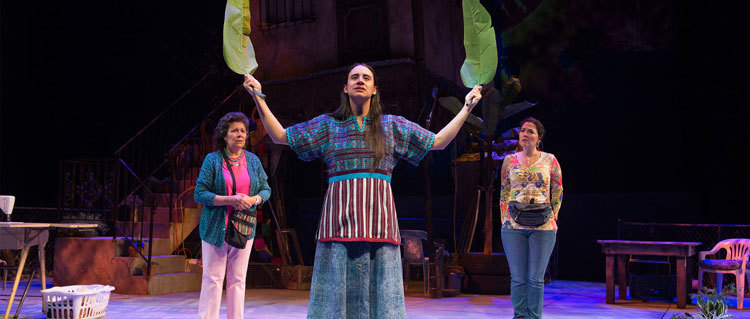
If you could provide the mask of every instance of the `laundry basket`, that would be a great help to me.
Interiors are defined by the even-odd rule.
[[[47,318],[62,319],[87,319],[103,317],[106,314],[110,293],[115,288],[111,286],[99,285],[72,285],[70,286],[54,287],[49,289],[41,290],[43,302],[43,310]]]

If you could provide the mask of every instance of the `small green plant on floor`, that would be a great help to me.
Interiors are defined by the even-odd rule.
[[[736,283],[731,283],[729,284],[723,288],[724,295],[727,296],[732,296],[737,294],[737,288],[735,284]]]
[[[727,314],[728,307],[726,302],[727,296],[727,292],[732,291],[734,288],[734,284],[730,284],[722,292],[717,292],[715,289],[703,288],[703,293],[693,295],[697,300],[697,305],[699,309],[699,313],[694,315],[689,313],[684,313],[684,315],[676,314],[672,315],[671,319],[685,319],[689,318],[702,319],[732,319],[734,315]]]

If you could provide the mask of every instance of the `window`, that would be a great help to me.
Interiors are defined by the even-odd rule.
[[[340,65],[348,65],[354,62],[366,62],[389,59],[390,55],[389,29],[387,0],[336,0],[338,36],[339,58]]]
[[[314,21],[315,19],[312,8],[312,0],[259,0],[260,4],[261,26],[262,29],[268,29],[288,24],[292,24],[300,22],[305,22]]]

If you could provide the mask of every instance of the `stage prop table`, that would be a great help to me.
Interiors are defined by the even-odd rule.
[[[606,304],[615,304],[615,296],[614,292],[615,284],[615,259],[617,259],[617,266],[619,299],[627,299],[626,260],[628,255],[646,255],[669,256],[675,257],[676,261],[676,286],[677,308],[686,308],[687,290],[689,280],[692,280],[691,274],[688,270],[687,258],[696,254],[696,247],[702,244],[699,242],[673,242],[651,241],[607,240],[598,240],[597,242],[602,245],[602,250],[606,255]]]
[[[36,223],[14,222],[0,222],[0,249],[20,249],[22,250],[16,274],[6,309],[4,319],[8,318],[21,277],[30,248],[38,244],[38,253],[40,264],[41,290],[46,289],[45,256],[44,249],[49,237],[49,230],[55,228],[81,229],[82,228],[97,228],[97,224],[56,223]]]

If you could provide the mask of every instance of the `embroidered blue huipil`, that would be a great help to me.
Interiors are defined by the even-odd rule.
[[[390,184],[392,171],[399,159],[403,159],[417,166],[432,146],[435,134],[400,116],[382,115],[381,122],[384,134],[385,150],[384,157],[373,172],[374,154],[365,141],[365,135],[372,122],[370,118],[365,117],[361,128],[354,116],[341,121],[337,120],[328,114],[324,114],[313,119],[287,128],[286,132],[289,145],[302,160],[309,161],[319,158],[326,164],[329,181],[329,185],[321,212],[318,232],[315,238],[319,241],[358,241],[400,243],[397,217]]]

